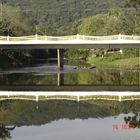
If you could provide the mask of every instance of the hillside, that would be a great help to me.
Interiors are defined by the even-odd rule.
[[[55,25],[59,26],[59,25],[63,26],[73,22],[78,19],[79,19],[100,13],[106,12],[109,9],[115,6],[121,6],[125,0],[0,0],[0,2],[7,3],[12,5],[21,7],[25,12],[30,19],[34,24],[37,24],[41,23]]]

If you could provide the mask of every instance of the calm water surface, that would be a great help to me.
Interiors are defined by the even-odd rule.
[[[74,68],[78,66],[70,65],[65,65],[63,71],[57,71],[57,67],[56,64],[43,64],[39,65],[36,65],[28,67],[24,67],[20,68],[21,67],[2,69],[0,71],[0,86],[5,85],[12,85],[16,86],[17,85],[43,85],[56,86],[58,85],[58,81],[63,85],[71,85],[75,86],[84,85],[114,85],[112,86],[118,85],[139,86],[140,84],[140,71],[133,70],[113,69],[96,68],[91,70],[83,69],[79,68],[75,69]]]
[[[46,140],[44,139],[51,140],[89,140],[93,139],[98,140],[139,140],[140,136],[140,101],[115,102],[117,101],[101,101],[103,100],[77,102],[71,101],[58,100],[46,101],[35,102],[29,101],[7,100],[0,102],[0,138],[4,140],[10,140],[8,139],[17,140]]]

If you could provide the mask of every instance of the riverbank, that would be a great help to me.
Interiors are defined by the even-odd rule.
[[[106,58],[96,57],[91,57],[88,59],[88,63],[93,64],[95,64],[97,66],[102,66],[107,68],[111,67],[115,68],[116,67],[126,69],[132,69],[139,70],[140,68],[140,59],[139,57],[129,58],[120,59],[116,60],[112,60],[112,61]]]

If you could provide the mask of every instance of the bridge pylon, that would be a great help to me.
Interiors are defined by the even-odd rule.
[[[63,70],[64,66],[63,65],[63,49],[57,49],[57,56],[58,66],[58,70]]]

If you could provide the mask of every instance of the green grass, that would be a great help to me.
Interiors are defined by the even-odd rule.
[[[108,60],[103,59],[100,57],[92,57],[88,59],[88,62],[91,64],[96,64],[94,65],[98,66],[111,67],[112,66],[111,62],[107,61]]]
[[[138,57],[134,58],[128,58],[119,60],[115,60],[113,63],[114,65],[125,66],[123,65],[130,66],[136,66],[140,65],[140,58]]]
[[[140,68],[140,58],[139,57],[131,58],[120,59],[116,60],[110,61],[109,60],[104,58],[104,59],[99,58],[101,57],[91,57],[93,58],[89,58],[88,62],[91,64],[94,64],[98,66],[111,67],[116,67],[131,68]]]

